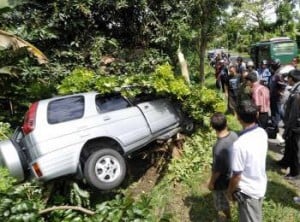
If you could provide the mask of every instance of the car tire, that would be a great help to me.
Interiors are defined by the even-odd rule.
[[[84,175],[88,183],[94,187],[100,190],[110,190],[115,188],[119,186],[123,181],[125,177],[126,173],[126,166],[125,161],[123,157],[120,153],[113,149],[105,148],[106,149],[101,149],[94,152],[89,156],[84,165]]]
[[[194,133],[195,131],[195,127],[196,129],[195,123],[192,119],[188,118],[185,118],[182,123],[182,132],[185,134],[190,135]]]

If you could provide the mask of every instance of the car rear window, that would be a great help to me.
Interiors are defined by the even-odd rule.
[[[48,106],[47,115],[48,123],[53,124],[79,119],[83,116],[84,112],[84,97],[82,96],[75,96],[73,97],[63,98],[55,100],[50,102]]]

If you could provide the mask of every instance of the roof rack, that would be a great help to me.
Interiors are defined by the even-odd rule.
[[[292,40],[288,37],[273,37],[275,38],[270,38],[270,41],[277,41],[288,40]]]

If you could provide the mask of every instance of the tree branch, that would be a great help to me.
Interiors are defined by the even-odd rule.
[[[57,210],[65,210],[70,209],[80,211],[86,214],[90,215],[94,215],[95,213],[95,212],[79,206],[52,206],[54,207],[47,208],[40,211],[39,210],[39,214],[45,214],[52,211]]]

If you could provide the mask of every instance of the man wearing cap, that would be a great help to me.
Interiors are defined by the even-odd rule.
[[[258,108],[259,113],[258,118],[258,125],[263,128],[266,129],[268,122],[270,110],[270,94],[269,89],[265,86],[259,83],[259,82],[255,73],[249,73],[245,78],[247,82],[247,85],[250,87],[252,100],[254,103]]]
[[[298,153],[300,142],[300,70],[294,69],[296,70],[291,70],[288,74],[288,83],[291,87],[290,94],[287,100],[283,119],[284,125],[284,133],[283,135],[286,142],[286,145],[283,158],[277,162],[282,168],[290,168],[289,173],[284,177],[287,179],[293,179],[299,175],[299,164]]]
[[[263,60],[261,63],[261,67],[262,68],[258,69],[258,72],[261,84],[266,85],[264,86],[269,87],[270,77],[271,79],[271,73],[267,65],[268,65],[268,64],[267,60]]]
[[[259,76],[259,75],[256,69],[255,68],[254,62],[251,60],[250,59],[247,63],[246,68],[247,68],[245,74],[246,72],[246,75],[253,72],[257,75],[258,78]]]

